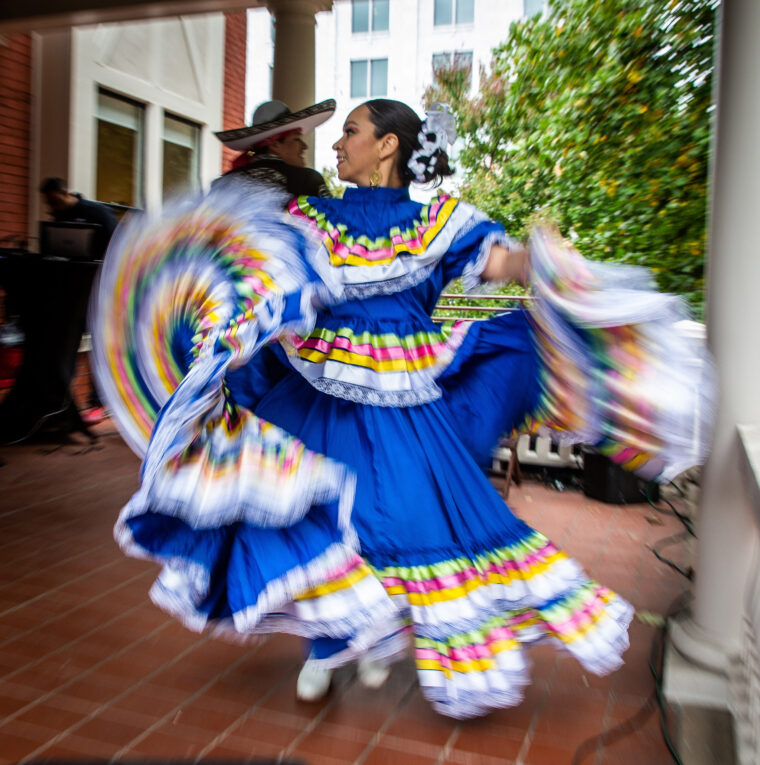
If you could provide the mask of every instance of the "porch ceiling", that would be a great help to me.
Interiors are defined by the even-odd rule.
[[[25,2],[12,2],[0,3],[0,34],[66,27],[90,24],[141,20],[172,16],[238,10],[249,8],[268,7],[273,10],[290,9],[309,10],[313,12],[328,10],[332,7],[332,0],[68,0],[65,4],[57,0],[25,0]]]

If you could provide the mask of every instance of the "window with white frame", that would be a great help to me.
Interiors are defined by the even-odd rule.
[[[372,31],[388,31],[389,27],[389,0],[352,0],[352,33],[358,33]]]
[[[163,131],[163,170],[162,187],[164,200],[183,192],[197,189],[200,185],[199,163],[200,145],[200,126],[187,120],[165,113]]]
[[[96,113],[96,178],[95,195],[98,200],[134,207],[144,207],[143,172],[144,108],[142,104],[101,89],[98,94]]]
[[[434,0],[434,25],[439,26],[455,24],[472,24],[474,21],[474,0]]]
[[[473,51],[447,51],[433,54],[432,61],[433,75],[441,69],[449,69],[453,67],[459,70],[466,70],[472,73],[473,57]]]
[[[388,58],[381,59],[351,60],[351,73],[350,94],[351,98],[380,97],[387,95],[388,73]]]

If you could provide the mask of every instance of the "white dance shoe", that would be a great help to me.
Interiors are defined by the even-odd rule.
[[[309,702],[313,702],[321,700],[329,691],[334,670],[321,668],[317,663],[310,659],[305,662],[305,663],[298,677],[296,692],[297,698],[302,701]]]
[[[391,670],[390,666],[384,663],[364,657],[359,660],[357,668],[358,679],[362,686],[369,689],[378,689],[386,682],[390,674]]]

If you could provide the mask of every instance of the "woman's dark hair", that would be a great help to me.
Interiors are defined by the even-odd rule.
[[[399,101],[388,99],[373,99],[363,104],[368,108],[376,139],[390,133],[396,134],[399,141],[399,151],[397,161],[397,171],[404,185],[407,186],[416,179],[408,164],[413,151],[421,149],[418,136],[423,124],[416,113],[407,105]],[[434,169],[426,168],[424,183],[434,182],[437,187],[445,177],[452,175],[454,171],[450,167],[446,150],[436,149],[432,155],[435,159]],[[425,162],[431,158],[422,156],[421,160]]]

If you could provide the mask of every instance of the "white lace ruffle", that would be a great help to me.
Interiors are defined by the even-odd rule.
[[[326,458],[311,454],[304,456],[301,466],[295,467],[288,477],[274,475],[271,470],[260,468],[261,449],[241,450],[237,459],[241,467],[240,475],[206,477],[206,461],[213,462],[204,448],[204,459],[183,464],[178,469],[170,466],[162,470],[149,481],[145,481],[120,514],[119,524],[146,513],[159,513],[168,517],[178,518],[195,529],[223,526],[243,522],[262,528],[285,528],[301,521],[313,506],[338,501],[340,529],[347,530],[354,494],[355,476],[342,465]],[[264,442],[264,450],[274,443],[270,438]]]
[[[451,248],[452,243],[478,223],[489,218],[470,205],[443,194],[443,198],[433,202],[428,207],[436,209],[435,216],[448,215],[429,242],[418,252],[399,250],[384,264],[352,264],[330,265],[333,241],[324,228],[320,227],[318,209],[310,206],[307,211],[291,203],[291,216],[308,226],[321,238],[322,244],[312,265],[319,273],[325,283],[330,283],[332,291],[336,294],[338,288],[332,286],[337,278],[343,286],[341,295],[346,299],[364,298],[400,292],[425,281]],[[340,236],[334,247],[340,251],[339,259],[347,255],[346,244]],[[329,228],[339,230],[342,224],[338,221],[329,223]],[[331,276],[323,272],[325,264],[333,271]],[[416,237],[425,233],[418,224]]]
[[[522,649],[515,649],[502,652],[493,657],[493,668],[472,673],[453,673],[450,679],[442,680],[438,676],[443,674],[436,670],[417,670],[423,696],[438,713],[456,719],[469,719],[481,716],[498,709],[516,706],[522,702],[524,697],[524,688],[530,684],[529,664]]]
[[[229,618],[209,620],[208,615],[198,609],[208,591],[209,573],[199,565],[182,560],[165,561],[145,553],[139,546],[129,554],[159,561],[165,564],[149,595],[153,602],[195,632],[205,632],[239,641],[263,634],[281,631],[307,638],[324,636],[338,638],[361,636],[365,647],[380,640],[398,626],[395,608],[378,581],[368,575],[367,582],[374,591],[364,594],[364,601],[351,598],[351,607],[345,609],[346,615],[340,617],[333,613],[316,614],[313,619],[305,619],[304,614],[290,615],[282,612],[302,593],[326,581],[330,573],[355,555],[344,544],[336,543],[311,561],[268,583],[254,604]]]
[[[323,659],[310,658],[309,662],[322,669],[334,669],[361,658],[389,663],[400,660],[408,653],[411,641],[408,628],[399,629],[400,625],[398,618],[393,620],[387,623],[386,634],[377,639],[377,635],[365,634],[350,640],[346,649]],[[377,630],[378,634],[384,630]]]
[[[442,394],[434,380],[452,363],[472,324],[471,321],[462,320],[455,322],[443,346],[437,353],[434,364],[426,369],[398,374],[398,378],[386,373],[375,374],[363,367],[335,367],[327,363],[313,363],[300,358],[287,338],[280,339],[294,369],[308,382],[318,390],[334,397],[358,403],[376,406],[409,407],[427,403],[439,399]]]
[[[438,385],[432,385],[415,390],[381,390],[365,387],[328,378],[318,378],[313,380],[305,378],[313,387],[322,392],[332,396],[357,403],[375,406],[402,407],[409,407],[431,402],[440,398],[442,394]]]
[[[385,295],[397,293],[418,285],[426,280],[437,266],[437,262],[419,268],[404,275],[383,281],[371,282],[363,284],[346,284],[344,288],[344,294],[347,299],[361,299],[381,295]]]

